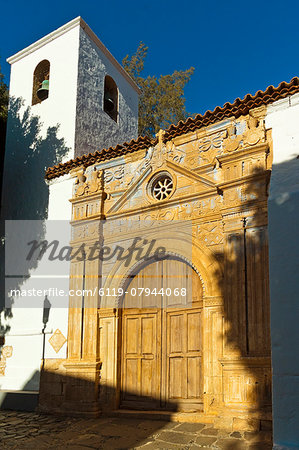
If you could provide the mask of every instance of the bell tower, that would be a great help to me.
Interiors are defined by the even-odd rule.
[[[44,178],[46,168],[92,152],[127,142],[137,138],[138,120],[138,87],[80,16],[7,59],[11,65],[10,96],[6,141],[1,211],[1,225],[5,220],[20,221],[35,221],[27,225],[35,228],[36,235],[44,239],[51,239],[51,222],[64,220],[68,227],[71,216],[71,204],[73,181],[71,174],[47,183]],[[7,360],[6,374],[2,379],[2,389],[21,390],[26,386],[26,391],[38,391],[41,358],[51,358],[62,359],[66,357],[66,344],[57,349],[47,337],[43,348],[41,337],[44,298],[38,299],[38,306],[23,308],[23,299],[14,297],[12,301],[13,316],[8,323],[10,331],[5,337],[5,345],[11,346],[13,353]],[[68,306],[53,308],[54,299],[49,296],[52,306],[45,334],[58,330],[67,340]],[[30,265],[20,268],[20,280],[14,281],[13,288],[29,289],[32,283],[46,275],[41,265],[35,266]],[[4,249],[0,246],[0,270],[4,272]],[[69,267],[66,263],[64,277],[68,289]],[[12,275],[8,268],[5,274],[10,280]],[[28,333],[28,328],[34,329],[33,334]],[[43,288],[49,284],[46,279]]]
[[[11,65],[10,97],[22,99],[24,109],[29,106],[33,115],[38,115],[43,123],[43,128],[59,124],[60,132],[70,150],[68,157],[74,157],[119,144],[137,137],[138,113],[138,100],[139,88],[80,16],[7,59]]]
[[[3,207],[7,212],[7,198],[11,204],[11,187],[7,186],[18,164],[22,167],[27,164],[25,154],[31,155],[39,139],[43,139],[44,145],[39,154],[39,167],[34,168],[33,178],[39,177],[38,183],[44,188],[43,170],[48,167],[65,161],[137,138],[138,128],[138,102],[139,88],[81,17],[78,17],[7,59],[11,65],[10,100],[5,157],[4,178]],[[70,207],[67,200],[71,197],[71,184],[64,180],[64,184],[53,182],[49,187],[49,200],[47,206],[43,205],[44,214],[36,215],[33,209],[28,215],[28,209],[23,215],[18,208],[17,216],[11,211],[5,218],[15,219],[36,218],[63,219],[70,218]],[[28,126],[34,135],[30,135],[32,142],[28,142],[27,130]],[[26,204],[31,199],[22,199],[22,205]],[[16,206],[20,198],[13,199]],[[19,133],[16,137],[16,128]]]

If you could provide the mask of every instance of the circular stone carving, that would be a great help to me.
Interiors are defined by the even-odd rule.
[[[169,174],[162,174],[152,182],[151,191],[153,197],[157,200],[163,200],[170,196],[173,190],[173,181]]]

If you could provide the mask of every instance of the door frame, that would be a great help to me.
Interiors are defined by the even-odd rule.
[[[164,312],[165,307],[161,309],[161,318],[160,354],[158,356],[160,365],[159,370],[160,383],[159,396],[159,407],[154,409],[158,411],[171,411],[171,401],[166,399],[169,380],[167,380],[169,373],[167,350],[169,335],[167,324],[168,322],[168,313],[185,310],[192,310],[192,306],[180,309],[176,308],[166,308],[167,311]],[[128,408],[128,406],[122,404],[122,392],[124,380],[123,377],[123,368],[124,360],[123,356],[124,334],[124,308],[122,307],[125,296],[123,296],[121,306],[119,313],[119,320],[117,354],[117,363],[118,369],[117,374],[118,396],[118,408]],[[202,397],[204,392],[204,349],[203,316],[203,301],[204,293],[202,280],[198,272],[192,264],[184,258],[177,255],[167,254],[167,256],[161,260],[176,260],[190,267],[197,276],[202,288],[202,294],[199,308],[198,304],[194,309],[200,309],[201,317],[200,331],[201,333],[201,372],[200,377]],[[133,279],[142,270],[147,266],[157,261],[153,258],[145,263],[140,263],[133,268],[134,275],[128,275],[123,284],[125,292]],[[147,311],[144,307],[139,309],[141,315]],[[138,401],[136,407],[131,409],[147,409],[138,406]],[[202,412],[204,408],[204,403],[202,399],[202,402],[194,402],[202,404]],[[138,308],[136,308],[132,314],[137,315]],[[153,311],[150,308],[148,312]],[[163,333],[163,327],[165,330]]]

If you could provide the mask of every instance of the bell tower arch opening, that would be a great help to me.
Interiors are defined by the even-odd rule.
[[[40,62],[36,67],[34,71],[33,78],[32,101],[32,106],[43,101],[47,99],[49,95],[49,90],[50,68],[50,62],[45,59]]]
[[[116,84],[112,77],[108,75],[105,76],[104,85],[104,103],[103,108],[106,113],[116,122],[118,121],[118,89]]]

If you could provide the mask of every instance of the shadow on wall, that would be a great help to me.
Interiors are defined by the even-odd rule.
[[[246,429],[270,429],[272,416],[271,409],[270,312],[268,278],[267,207],[267,190],[269,182],[269,171],[262,169],[252,169],[239,190],[234,186],[224,187],[224,200],[223,219],[225,226],[223,250],[214,251],[214,259],[222,265],[223,271],[211,273],[211,280],[219,285],[220,296],[223,301],[223,307],[218,297],[216,306],[207,302],[204,325],[213,330],[208,338],[210,349],[203,357],[210,359],[213,373],[204,374],[209,380],[206,394],[207,414],[215,415],[219,429],[227,427],[236,431]],[[100,386],[105,398],[95,400],[95,393],[98,389],[98,380],[90,381],[83,379],[66,377],[63,373],[63,369],[55,368],[55,360],[47,360],[41,382],[40,405],[46,411],[75,414],[91,410],[91,406],[98,407],[99,400],[111,410],[119,408],[119,400],[124,394],[106,385]],[[138,399],[138,393],[130,392],[136,407],[145,402],[143,397]],[[178,398],[172,404],[173,410],[179,410]],[[233,213],[229,207],[233,207]]]
[[[299,159],[295,158],[279,164],[273,165],[272,170],[269,206],[270,275],[272,357],[273,363],[273,384],[274,442],[281,445],[299,446],[299,410],[297,406],[299,402],[299,354],[296,346],[299,341],[299,310],[298,295],[299,285],[298,280],[299,266],[298,247],[299,199]]]
[[[32,114],[32,109],[28,107],[24,109],[24,102],[22,98],[11,97],[9,105],[3,180],[1,207],[0,237],[1,241],[1,269],[1,290],[0,313],[4,311],[5,318],[12,317],[11,307],[14,300],[3,295],[5,288],[5,251],[4,247],[5,225],[5,220],[36,220],[35,227],[36,239],[43,239],[45,230],[42,224],[47,219],[49,195],[49,186],[45,183],[44,174],[46,168],[60,163],[67,154],[69,150],[63,138],[58,138],[59,125],[50,127],[41,135],[42,123],[39,117]],[[36,262],[32,259],[25,268],[21,268],[20,274],[24,279],[17,278],[12,289],[19,289],[32,269],[36,268]],[[0,334],[3,335],[9,331],[9,325],[0,322]],[[16,241],[23,240],[25,236],[15,236]],[[17,241],[15,247],[18,247]]]
[[[239,191],[235,189],[235,195],[228,190],[224,191],[224,203],[233,201],[239,213],[224,212],[224,251],[214,253],[215,258],[223,264],[224,276],[220,273],[215,273],[213,279],[218,280],[219,290],[223,298],[223,347],[220,352],[221,356],[220,361],[223,372],[223,406],[227,415],[241,418],[233,422],[233,429],[243,429],[244,424],[249,429],[264,430],[271,429],[272,414],[271,383],[270,301],[269,296],[268,253],[267,212],[267,191],[269,182],[270,172],[261,168],[256,168],[249,172],[252,176],[251,181],[246,180]]]
[[[63,409],[62,420],[68,416],[76,416],[76,404],[79,411],[84,411],[84,402],[89,409],[91,401],[95,400],[95,388],[99,392],[95,384],[87,379],[73,378],[59,370],[65,360],[53,360],[57,362],[56,370],[46,370],[42,372],[41,392],[39,394],[41,402],[54,412],[61,415]],[[93,439],[97,435],[99,448],[101,448],[101,444],[105,444],[105,448],[135,448],[140,445],[144,444],[144,440],[157,433],[161,428],[165,427],[165,421],[171,421],[171,416],[163,415],[163,421],[159,420],[146,421],[147,416],[139,412],[132,416],[133,420],[123,420],[112,419],[106,422],[93,420],[82,425],[82,432],[83,428],[93,435]],[[0,409],[5,410],[34,411],[38,402],[38,394],[27,396],[23,392],[18,398],[16,393],[5,393],[2,398]],[[113,399],[115,395],[113,388],[110,388],[109,394]],[[100,417],[107,417],[104,412],[99,411]],[[47,393],[43,392],[42,386],[47,386]],[[176,410],[175,404],[173,404],[173,411]],[[39,422],[37,417],[36,422],[36,428]],[[82,412],[77,415],[82,417]],[[51,389],[51,395],[47,395]],[[25,424],[27,418],[23,419]],[[130,392],[125,393],[129,396]],[[42,410],[38,409],[42,414]]]
[[[36,371],[32,376],[30,380],[24,385],[21,391],[0,391],[0,410],[6,410],[27,411],[31,412],[35,411],[38,406],[38,401],[39,395],[37,391],[32,391],[32,386],[38,385],[40,380],[40,372]]]

